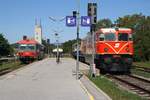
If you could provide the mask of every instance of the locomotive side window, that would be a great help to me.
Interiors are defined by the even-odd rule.
[[[114,33],[106,33],[105,36],[105,41],[115,41],[116,39],[116,34]]]
[[[132,35],[133,34],[129,34],[129,41],[132,41],[133,40]]]
[[[119,33],[118,36],[118,40],[121,41],[128,41],[128,34],[126,33]]]
[[[99,37],[100,41],[104,41],[104,34],[100,34]]]

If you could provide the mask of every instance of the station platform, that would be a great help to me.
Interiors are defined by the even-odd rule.
[[[68,58],[62,58],[60,63],[58,65],[56,62],[56,58],[47,58],[43,60],[35,62],[9,73],[0,77],[0,100],[110,100],[110,99],[105,93],[101,92],[94,86],[92,84],[87,78],[88,77],[83,76],[80,80],[76,80],[76,78],[74,74],[73,73],[76,68],[76,62],[74,59]],[[88,70],[88,67],[81,63],[80,64],[80,70]]]

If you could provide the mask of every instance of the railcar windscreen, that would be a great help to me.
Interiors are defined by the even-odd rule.
[[[128,34],[126,33],[119,33],[118,36],[118,40],[121,41],[128,41]]]
[[[105,41],[115,41],[116,39],[116,34],[114,33],[105,33]]]
[[[35,49],[35,45],[29,44],[21,44],[20,46],[20,50],[25,51],[34,51]]]

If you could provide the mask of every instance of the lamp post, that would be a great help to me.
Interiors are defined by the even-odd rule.
[[[59,46],[58,37],[58,33],[55,33],[56,39],[57,51],[56,57],[56,61],[58,64],[60,60],[59,57]]]
[[[79,27],[80,19],[79,21],[80,17],[80,0],[77,0],[78,9],[77,12],[77,55],[76,68],[76,78],[78,81],[79,77]]]
[[[58,33],[63,32],[63,30],[57,31],[59,30],[55,31],[57,30],[53,30],[55,33],[56,38],[57,52],[56,57],[56,61],[58,64],[60,60],[59,57],[59,44],[58,37]],[[59,19],[54,18],[50,16],[49,15],[49,19],[54,22],[61,22],[65,20],[65,17],[63,17]]]

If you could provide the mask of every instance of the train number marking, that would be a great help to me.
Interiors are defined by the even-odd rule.
[[[119,48],[120,44],[121,43],[116,43],[114,47],[115,48]]]

